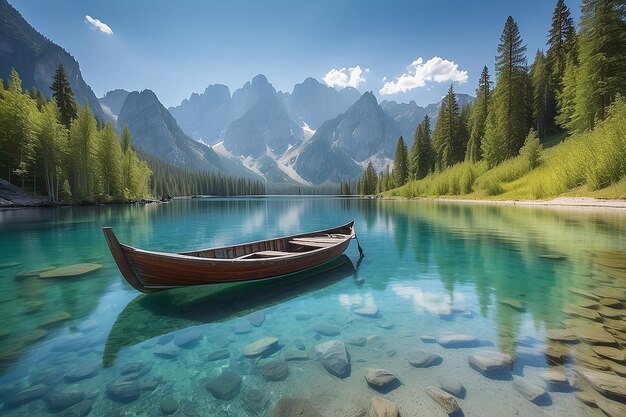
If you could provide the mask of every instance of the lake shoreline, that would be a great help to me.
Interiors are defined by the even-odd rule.
[[[578,207],[599,208],[626,209],[626,200],[614,199],[601,199],[589,197],[559,197],[549,200],[493,200],[471,199],[442,198],[440,197],[416,197],[412,198],[392,197],[380,197],[384,200],[415,200],[445,202],[453,202],[469,204],[507,205],[529,206],[548,207]]]

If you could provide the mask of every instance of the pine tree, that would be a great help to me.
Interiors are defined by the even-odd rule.
[[[464,154],[462,139],[460,132],[460,114],[452,84],[447,95],[443,99],[433,135],[433,145],[436,155],[435,165],[437,170],[442,170],[463,160]]]
[[[472,105],[471,103],[466,103],[461,109],[459,117],[459,134],[458,132],[460,146],[459,153],[461,157],[460,160],[461,162],[466,154],[469,143],[470,134],[469,131],[469,119],[471,111]]]
[[[430,120],[427,114],[421,123],[417,126],[414,139],[409,158],[410,173],[411,179],[416,180],[422,179],[434,170],[434,151],[430,135]]]
[[[561,92],[557,94],[557,115],[555,119],[556,123],[563,128],[571,131],[575,130],[575,124],[572,124],[573,119],[576,109],[576,100],[577,76],[578,68],[574,54],[571,54],[567,61],[562,81],[563,88]]]
[[[378,184],[378,177],[371,162],[369,162],[364,173],[360,179],[358,188],[361,195],[371,195],[375,194]]]
[[[408,179],[409,170],[408,169],[408,153],[406,145],[402,136],[400,136],[398,140],[396,149],[394,157],[394,164],[392,173],[393,181],[393,186],[398,187],[404,185]]]
[[[482,159],[481,143],[485,133],[486,122],[491,92],[491,84],[490,77],[487,66],[484,66],[479,80],[479,84],[476,93],[476,99],[472,106],[469,118],[469,132],[470,136],[465,159],[471,162],[476,162]]]
[[[540,139],[545,139],[548,129],[549,95],[549,76],[545,57],[542,51],[538,50],[534,61],[531,68],[532,102],[532,115],[534,127]]]
[[[77,106],[75,101],[74,94],[71,88],[65,72],[63,64],[59,64],[55,74],[53,83],[50,88],[54,92],[52,94],[56,101],[60,114],[60,122],[68,129],[70,129],[72,121],[77,118]]]
[[[555,126],[554,120],[558,111],[557,100],[563,89],[563,79],[568,58],[569,55],[576,56],[576,31],[573,19],[571,17],[569,9],[563,0],[558,0],[553,13],[551,26],[547,42],[548,48],[546,55],[546,70],[548,74],[548,89],[546,97],[546,109],[547,131],[553,131]]]
[[[614,101],[617,95],[626,95],[626,7],[623,0],[583,0],[581,11],[579,43],[579,67],[577,77],[575,112],[569,125],[572,131],[592,130],[596,120],[605,120],[607,107]]]
[[[482,158],[486,161],[489,168],[492,168],[504,161],[507,157],[509,150],[508,141],[498,128],[503,123],[498,123],[497,118],[497,110],[503,107],[507,103],[503,103],[504,99],[504,95],[494,95],[490,100],[485,127],[485,135],[481,143],[481,150]]]
[[[517,154],[523,143],[529,128],[530,103],[528,99],[529,82],[526,64],[526,48],[523,44],[517,25],[510,15],[506,22],[500,40],[496,62],[497,83],[489,107],[490,114],[487,119],[485,135],[482,145],[484,159],[490,158],[487,163],[491,166]],[[489,149],[489,158],[485,151],[485,146]],[[501,156],[493,152],[502,152]]]
[[[528,165],[529,169],[533,169],[538,166],[539,162],[539,158],[541,154],[543,147],[541,143],[538,135],[535,130],[531,129],[526,138],[523,146],[520,150],[520,154],[526,161]]]

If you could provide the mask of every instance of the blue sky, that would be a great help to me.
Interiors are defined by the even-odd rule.
[[[292,91],[293,85],[311,76],[323,82],[324,78],[338,88],[347,84],[356,85],[360,91],[374,91],[378,98],[406,102],[414,99],[420,106],[438,101],[446,92],[452,79],[458,92],[473,94],[482,67],[487,64],[492,73],[497,45],[507,16],[512,15],[518,24],[531,62],[538,48],[544,49],[555,0],[497,1],[415,0],[411,1],[317,0],[313,1],[281,0],[179,1],[79,0],[8,0],[35,29],[66,49],[79,61],[84,78],[98,96],[117,87],[132,90],[152,89],[166,106],[176,105],[193,92],[202,92],[210,84],[227,84],[233,91],[261,72],[279,90]],[[565,0],[576,22],[579,16],[580,0]],[[95,18],[109,27],[98,25]],[[436,83],[435,77],[446,81]],[[391,82],[382,92],[385,82]]]

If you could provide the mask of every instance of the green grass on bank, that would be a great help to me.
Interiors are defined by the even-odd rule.
[[[385,192],[384,197],[440,197],[509,200],[523,200],[548,199],[560,196],[584,196],[600,198],[626,198],[626,102],[620,98],[611,108],[610,116],[592,131],[573,135],[566,139],[560,138],[551,138],[552,146],[543,150],[539,159],[539,165],[532,170],[527,159],[521,155],[506,161],[490,170],[484,162],[475,163],[463,162],[418,181],[412,181],[401,187]]]

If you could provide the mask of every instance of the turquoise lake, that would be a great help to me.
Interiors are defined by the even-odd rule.
[[[352,417],[369,415],[371,397],[380,396],[395,403],[402,416],[444,416],[448,414],[425,390],[430,386],[463,384],[464,391],[456,401],[466,416],[626,416],[626,211],[615,209],[537,207],[320,197],[249,198],[176,200],[169,204],[0,210],[0,413],[4,416],[161,416],[295,416],[289,406],[300,407],[303,416]],[[349,260],[330,272],[276,283],[180,289],[142,296],[125,282],[112,259],[101,230],[103,226],[112,226],[120,241],[146,250],[179,251],[238,243],[332,227],[353,219],[365,256],[360,262],[355,241],[345,253]],[[344,343],[349,361],[349,374],[339,377],[329,373],[316,353],[316,346],[335,340]],[[79,278],[40,278],[41,271],[79,263],[101,264],[98,270]],[[389,370],[399,381],[378,392],[365,380],[369,368]],[[279,339],[261,357],[245,357],[244,348],[265,336]],[[476,360],[484,351],[503,353],[497,357],[501,369],[486,372]]]

